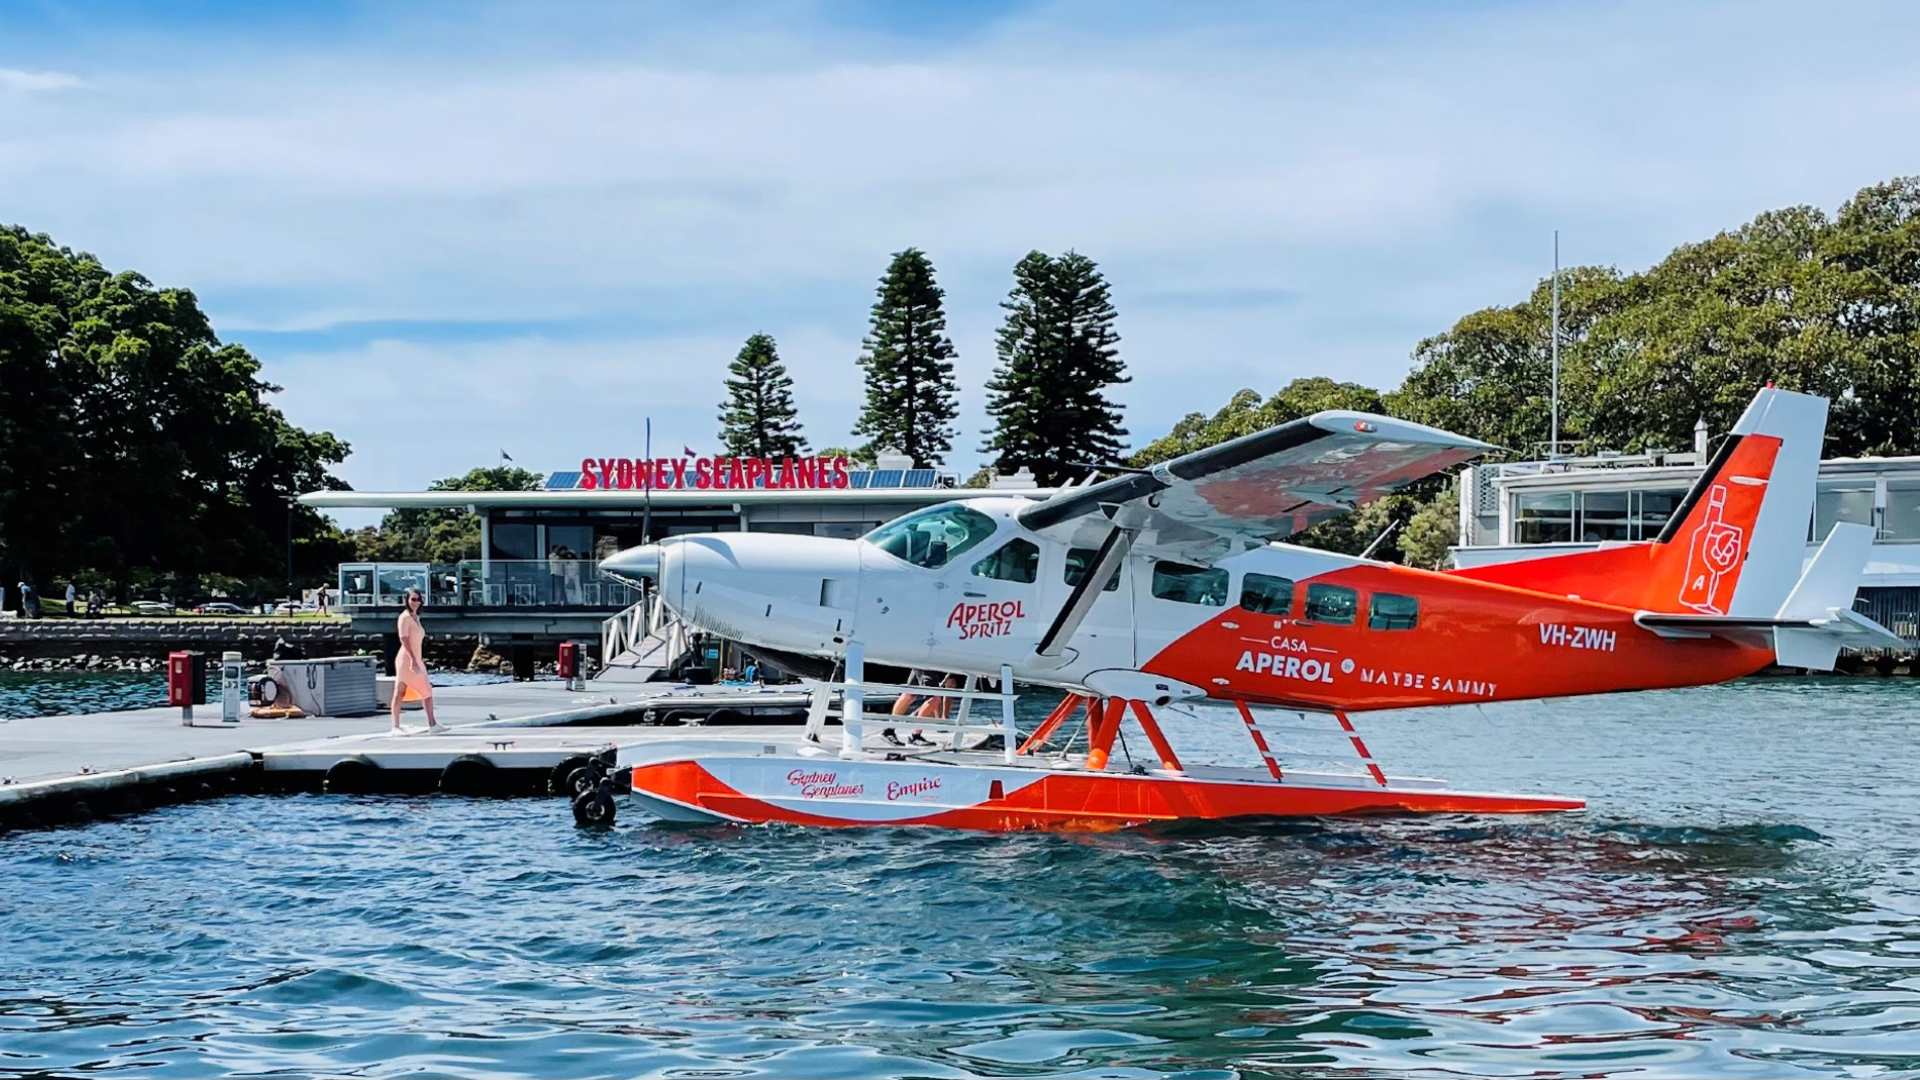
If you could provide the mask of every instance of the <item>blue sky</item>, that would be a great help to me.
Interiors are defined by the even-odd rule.
[[[341,474],[359,489],[408,489],[509,452],[529,468],[569,468],[583,456],[638,452],[643,417],[652,415],[657,446],[712,448],[724,365],[749,333],[773,333],[794,375],[807,434],[816,446],[844,442],[861,400],[856,357],[875,280],[893,250],[927,249],[946,289],[963,393],[959,468],[973,467],[1007,271],[1029,249],[1085,251],[1109,272],[1133,383],[1118,390],[1137,443],[1248,385],[1267,392],[1303,374],[1396,385],[1415,342],[1473,309],[1520,298],[1547,270],[1555,226],[1567,260],[1636,268],[1764,209],[1805,202],[1831,209],[1864,184],[1920,170],[1920,77],[1911,57],[1920,7],[1897,4],[1119,4],[1115,3],[560,5],[0,3],[0,216],[199,296],[223,336],[254,349],[295,421],[336,431],[355,447]]]

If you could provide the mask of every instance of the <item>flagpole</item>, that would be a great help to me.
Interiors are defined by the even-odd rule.
[[[1559,446],[1559,421],[1558,398],[1560,365],[1559,356],[1560,334],[1560,262],[1558,229],[1553,231],[1552,327],[1551,352],[1551,418],[1549,460],[1557,459],[1560,455]]]

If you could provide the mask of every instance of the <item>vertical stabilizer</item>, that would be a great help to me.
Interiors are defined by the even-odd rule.
[[[1827,412],[1824,398],[1767,387],[1759,391],[1654,542],[1457,570],[1461,576],[1648,611],[1717,616],[1773,617],[1799,578],[1805,550]]]

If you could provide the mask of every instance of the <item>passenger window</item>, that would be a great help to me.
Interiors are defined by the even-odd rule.
[[[1255,573],[1247,573],[1243,580],[1240,602],[1240,606],[1249,612],[1276,615],[1285,615],[1291,610],[1294,582],[1286,578]]]
[[[1224,569],[1200,567],[1162,561],[1154,564],[1150,590],[1154,597],[1184,603],[1211,606],[1225,606],[1229,582],[1229,573]]]
[[[1409,630],[1416,627],[1418,614],[1418,602],[1416,598],[1402,595],[1378,593],[1372,596],[1370,605],[1369,628],[1383,630]]]
[[[1322,584],[1310,584],[1307,590],[1304,615],[1308,621],[1334,625],[1353,625],[1358,608],[1358,596],[1355,590],[1346,587]]]
[[[1016,538],[993,553],[975,563],[970,572],[976,576],[1011,582],[1032,583],[1037,580],[1040,555],[1036,545],[1023,539]]]
[[[1097,549],[1087,548],[1072,548],[1067,551],[1064,578],[1068,586],[1078,586],[1094,564],[1097,554]],[[1103,591],[1111,592],[1118,589],[1122,572],[1116,572],[1103,587]]]

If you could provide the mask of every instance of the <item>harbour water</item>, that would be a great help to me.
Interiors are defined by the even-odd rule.
[[[1755,680],[1726,687],[1366,718],[1369,745],[1392,768],[1443,775],[1463,787],[1586,794],[1591,812],[1565,817],[1294,822],[1071,836],[672,827],[630,812],[610,832],[578,831],[558,801],[298,796],[227,798],[82,827],[0,836],[0,1075],[723,1077],[1049,1077],[1913,1075],[1920,1053],[1920,683],[1868,680]],[[1232,714],[1167,719],[1176,741],[1216,760],[1247,758]]]

